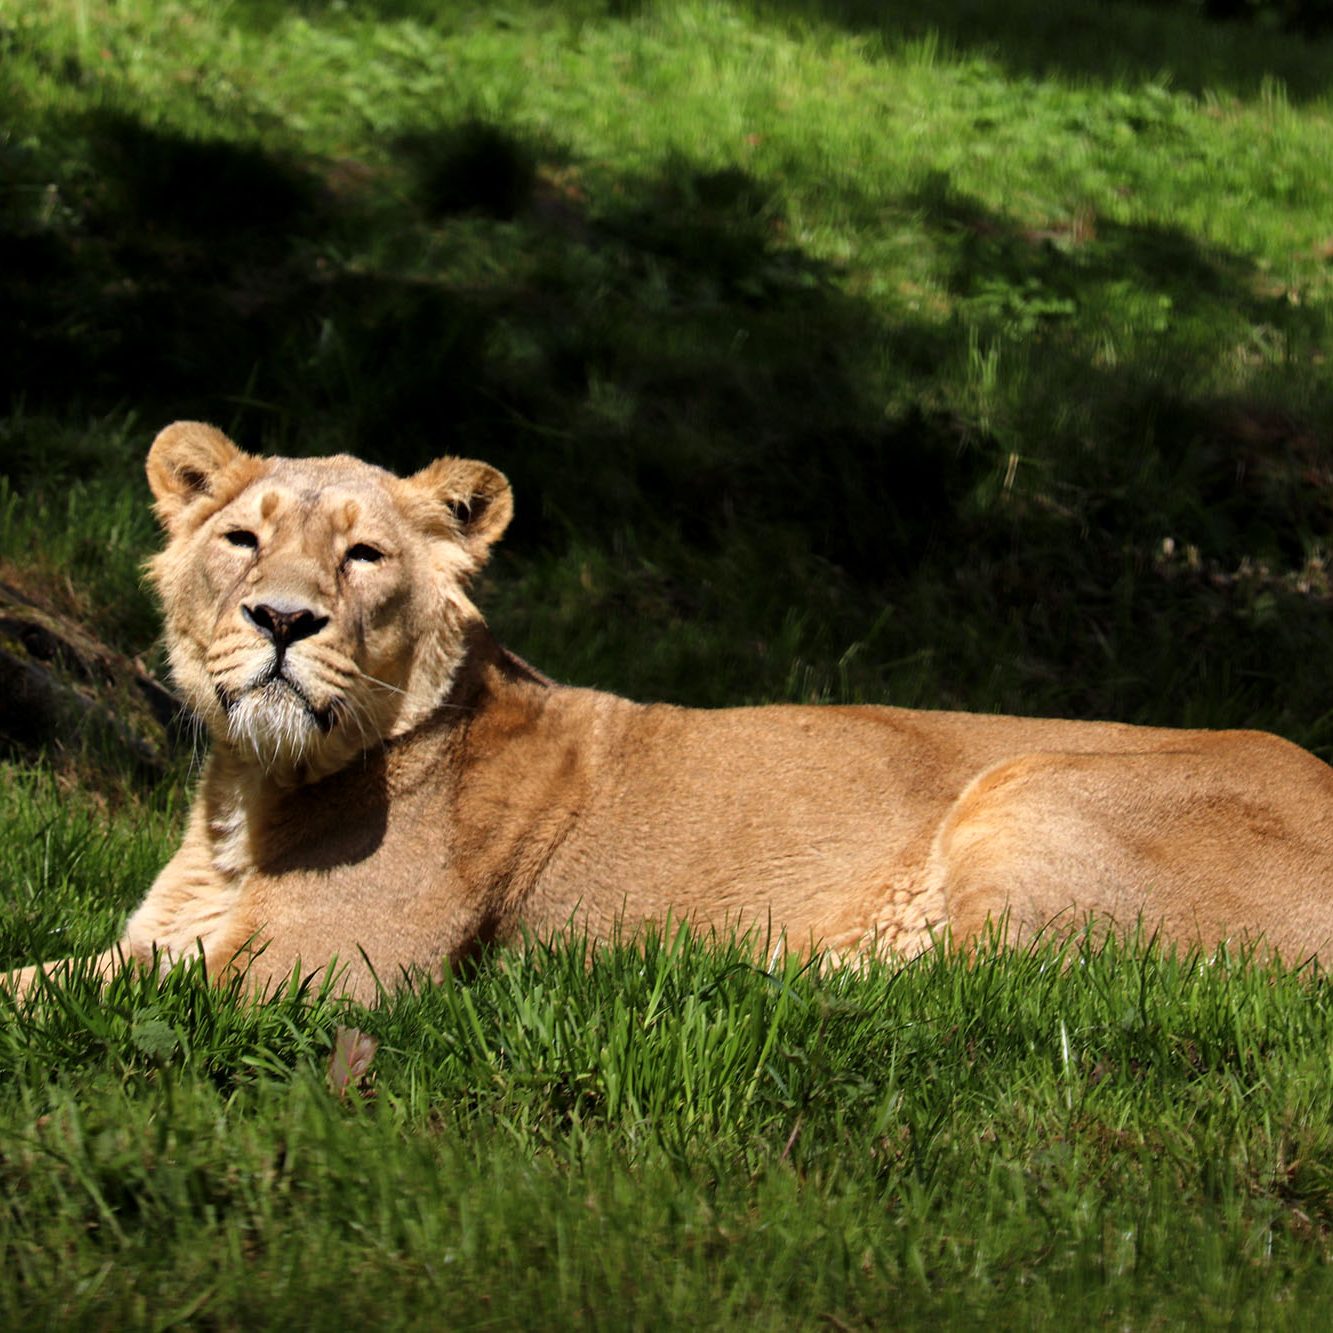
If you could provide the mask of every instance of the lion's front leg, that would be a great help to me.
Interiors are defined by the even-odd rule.
[[[71,957],[38,963],[0,975],[0,988],[21,1000],[39,988],[43,978],[58,981],[71,973],[88,971],[102,981],[120,969],[128,955],[123,941],[92,957]]]

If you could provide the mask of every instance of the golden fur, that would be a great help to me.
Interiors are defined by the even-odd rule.
[[[581,923],[594,939],[666,919],[755,930],[787,947],[845,958],[872,951],[914,955],[945,931],[962,941],[1002,918],[1013,942],[1086,919],[1158,932],[1176,944],[1261,941],[1292,961],[1333,958],[1333,770],[1298,748],[1266,733],[1184,731],[876,707],[773,707],[693,711],[552,684],[493,641],[465,588],[512,514],[508,483],[490,466],[446,457],[406,480],[348,457],[305,460],[252,458],[210,426],[177,422],[156,438],[147,471],[168,541],[153,563],[176,682],[213,737],[184,841],[107,955],[164,963],[201,951],[214,975],[247,964],[258,986],[338,961],[346,990],[365,999],[410,971],[439,972],[491,941]]]

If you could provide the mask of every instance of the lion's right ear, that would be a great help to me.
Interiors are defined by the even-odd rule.
[[[149,484],[155,498],[158,517],[164,526],[171,526],[186,508],[203,497],[219,499],[234,486],[223,484],[225,474],[237,472],[236,463],[256,461],[241,450],[220,430],[206,423],[182,421],[168,426],[157,435],[149,451],[146,467]]]

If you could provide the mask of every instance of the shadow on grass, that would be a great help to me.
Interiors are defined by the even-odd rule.
[[[671,621],[707,614],[698,570],[720,553],[748,552],[739,567],[778,586],[708,594],[745,638],[791,609],[818,603],[828,640],[843,645],[864,630],[868,605],[901,608],[872,646],[878,660],[937,652],[917,701],[1181,721],[1182,701],[1198,695],[1197,658],[1228,663],[1199,722],[1265,719],[1292,732],[1324,713],[1325,673],[1314,668],[1333,647],[1324,606],[1276,581],[1212,583],[1207,561],[1165,569],[1153,552],[1164,536],[1199,545],[1226,572],[1248,558],[1297,562],[1333,512],[1333,475],[1323,434],[1282,408],[1283,368],[1259,358],[1244,403],[1209,394],[1207,370],[1258,324],[1300,356],[1326,334],[1318,316],[1265,293],[1249,262],[1167,229],[1083,220],[1038,233],[927,178],[894,205],[919,220],[957,310],[939,317],[857,298],[832,269],[792,245],[780,196],[743,169],[704,170],[683,157],[645,175],[604,179],[562,150],[477,121],[401,141],[393,167],[289,162],[237,145],[177,137],[104,112],[72,128],[89,164],[34,208],[17,187],[0,222],[0,294],[13,312],[0,392],[31,414],[68,418],[132,407],[148,428],[180,415],[216,420],[245,442],[274,449],[345,449],[404,470],[445,451],[483,456],[510,473],[520,504],[509,548],[529,555],[579,542],[611,548],[627,533],[661,587],[635,610]],[[1161,319],[1160,335],[1107,352],[1107,338],[1128,297]],[[61,465],[20,440],[0,464],[21,491]],[[1023,354],[1027,368],[987,388],[987,357]],[[23,159],[10,153],[0,165],[23,186]],[[589,597],[589,617],[625,615]],[[703,680],[680,694],[718,701]],[[872,661],[859,689],[883,688]]]
[[[84,123],[92,165],[66,226],[7,225],[0,234],[0,271],[17,338],[0,375],[0,392],[33,412],[133,408],[148,422],[191,414],[221,421],[243,437],[319,438],[404,469],[446,450],[474,449],[507,468],[526,503],[514,534],[520,543],[537,536],[542,504],[561,527],[586,531],[642,521],[671,524],[701,543],[753,515],[800,526],[817,552],[868,573],[886,563],[904,569],[949,510],[953,483],[968,480],[955,427],[915,407],[900,421],[884,421],[847,349],[868,349],[876,336],[872,314],[839,291],[828,269],[784,243],[782,211],[766,187],[739,169],[706,172],[676,160],[657,178],[620,182],[609,206],[589,207],[578,185],[562,181],[559,149],[521,143],[501,129],[473,122],[397,145],[416,213],[394,224],[423,230],[451,224],[456,260],[484,259],[480,282],[352,269],[329,257],[345,241],[383,224],[359,186],[342,197],[339,179],[235,145],[174,137],[105,113]],[[50,463],[16,448],[12,459]],[[900,503],[903,480],[917,498]]]

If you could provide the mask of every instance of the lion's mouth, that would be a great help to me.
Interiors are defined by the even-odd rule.
[[[220,684],[215,685],[216,694],[225,714],[229,717],[243,698],[257,695],[261,702],[270,701],[275,704],[285,698],[293,698],[322,734],[328,734],[336,721],[333,704],[321,708],[316,706],[299,683],[276,664],[269,672],[252,682],[239,692],[230,691]]]

